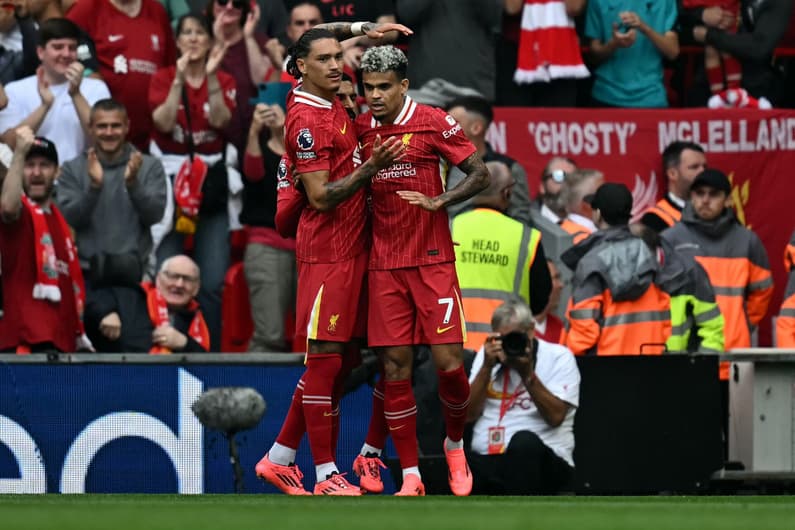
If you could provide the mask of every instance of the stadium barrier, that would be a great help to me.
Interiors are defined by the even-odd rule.
[[[246,493],[274,492],[274,488],[258,483],[252,467],[275,438],[301,371],[302,354],[101,355],[37,355],[0,357],[0,493],[123,493],[233,493],[234,479],[224,434],[203,428],[189,408],[203,391],[218,386],[249,386],[257,390],[267,402],[267,412],[257,427],[237,435]],[[582,379],[581,402],[575,425],[578,493],[653,493],[661,491],[698,491],[705,488],[710,474],[720,467],[720,428],[716,356],[631,356],[607,358],[578,358]],[[363,385],[343,399],[338,462],[345,472],[358,452],[366,432],[371,399],[369,386]],[[314,483],[308,447],[303,443],[296,463],[307,472],[306,484]],[[395,487],[385,473],[388,493]]]
[[[731,479],[766,480],[771,481],[778,479],[795,483],[795,349],[750,348],[733,350],[723,356],[732,363],[729,385],[730,420],[729,429],[729,460],[743,462],[745,469],[731,474]]]

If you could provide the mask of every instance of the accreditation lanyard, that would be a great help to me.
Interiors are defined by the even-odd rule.
[[[504,380],[500,408],[500,412],[498,422],[499,425],[507,412],[515,403],[520,395],[524,390],[524,386],[521,382],[512,394],[506,398],[508,391],[508,387],[510,380],[510,370],[506,368],[504,372]]]
[[[508,393],[508,387],[510,380],[510,374],[507,367],[504,372],[504,378],[499,417],[498,422],[496,426],[489,427],[488,432],[488,441],[487,452],[491,455],[495,455],[505,453],[506,445],[505,427],[501,425],[502,420],[507,412],[514,404],[524,389],[522,384],[508,397],[506,397]]]

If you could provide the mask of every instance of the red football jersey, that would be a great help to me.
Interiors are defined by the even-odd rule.
[[[158,69],[176,64],[176,44],[166,9],[156,0],[142,0],[141,9],[137,16],[131,17],[119,10],[108,0],[80,0],[71,7],[66,16],[84,30],[94,42],[101,75],[114,98],[125,105],[130,121],[129,140],[140,149],[148,149],[149,136],[153,126],[147,97],[150,80]]]
[[[403,190],[416,191],[430,197],[438,196],[445,191],[447,171],[451,165],[457,165],[476,152],[476,148],[466,137],[459,124],[442,110],[417,103],[407,96],[403,107],[393,125],[383,125],[373,118],[370,112],[360,115],[356,121],[362,151],[361,156],[364,161],[370,156],[374,139],[379,133],[383,142],[390,136],[399,135],[407,147],[405,156],[388,168],[380,171],[372,178],[370,190],[372,201],[372,247],[370,253],[370,269],[392,269],[455,261],[448,216],[444,209],[434,212],[427,211],[400,198],[396,192]]]
[[[292,163],[286,155],[283,155],[278,165],[277,184],[277,211],[275,217],[275,222],[277,230],[283,238],[295,238],[301,214],[307,206],[307,199],[305,195],[295,187],[293,177],[290,172],[290,168]]]
[[[329,183],[353,173],[358,144],[354,125],[341,103],[336,99],[329,101],[296,88],[288,104],[285,132],[287,156],[295,162],[295,173],[300,174],[318,171],[329,171]],[[296,253],[296,260],[313,263],[331,263],[353,258],[366,249],[366,211],[365,192],[363,189],[328,212],[320,212],[309,207],[303,211],[298,225]]]
[[[190,125],[196,152],[204,154],[216,154],[222,151],[224,144],[223,131],[212,127],[209,122],[208,82],[205,76],[203,83],[197,89],[186,82],[183,86],[187,96],[190,114]],[[164,133],[152,127],[152,138],[163,153],[176,154],[188,154],[189,150],[186,137],[187,119],[183,103],[180,100],[174,129],[169,133]],[[158,107],[166,101],[176,74],[176,66],[171,66],[157,71],[151,80],[148,93],[150,114]],[[224,71],[218,71],[217,76],[226,107],[234,114],[236,108],[236,86],[235,79]]]

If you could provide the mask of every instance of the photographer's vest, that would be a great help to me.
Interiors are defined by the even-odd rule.
[[[517,296],[530,305],[530,267],[534,260],[541,238],[540,232],[495,210],[478,208],[455,216],[452,223],[452,236],[456,244],[456,269],[462,296],[467,330],[465,348],[477,350],[484,344],[487,335],[491,330],[491,318],[495,309],[504,302]]]

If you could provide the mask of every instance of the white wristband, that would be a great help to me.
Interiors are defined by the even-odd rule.
[[[361,36],[365,34],[363,30],[363,25],[367,23],[365,22],[355,22],[351,24],[350,29],[353,36]]]
[[[4,143],[0,143],[0,163],[6,168],[10,168],[11,163],[13,158],[13,153],[11,149]]]

